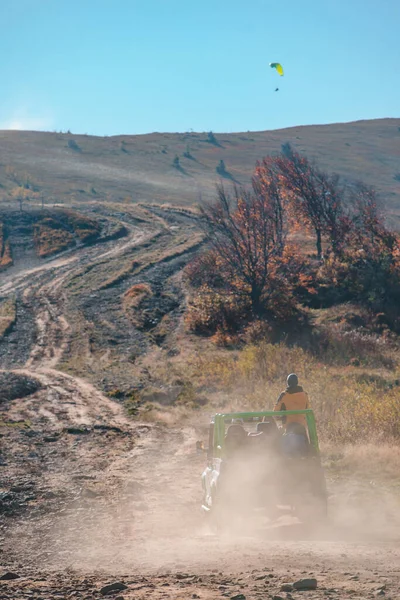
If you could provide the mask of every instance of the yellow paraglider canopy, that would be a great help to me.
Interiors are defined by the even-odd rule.
[[[284,73],[282,65],[279,63],[273,62],[275,63],[269,63],[269,65],[271,68],[275,68],[279,75],[282,76],[284,75]]]

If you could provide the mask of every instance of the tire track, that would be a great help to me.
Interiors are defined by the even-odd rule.
[[[65,420],[68,424],[115,423],[128,425],[121,406],[108,398],[93,386],[84,380],[57,370],[56,367],[69,343],[71,327],[64,313],[65,297],[64,287],[67,280],[77,274],[89,264],[94,265],[105,260],[110,260],[122,256],[133,248],[154,235],[153,231],[139,230],[128,223],[123,223],[129,231],[128,240],[114,244],[111,248],[96,247],[75,249],[73,255],[61,257],[51,260],[39,267],[29,268],[15,276],[6,277],[0,287],[0,295],[20,293],[23,303],[33,308],[35,317],[36,340],[23,367],[12,369],[13,373],[37,378],[47,391],[45,398],[41,398],[39,413],[50,421],[60,424],[60,420]],[[37,408],[32,406],[27,410],[27,417],[37,415]],[[60,414],[59,407],[68,402],[67,409]]]

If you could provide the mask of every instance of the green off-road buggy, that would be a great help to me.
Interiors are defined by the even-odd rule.
[[[247,516],[254,511],[262,512],[272,521],[286,512],[296,516],[303,522],[314,522],[327,516],[327,494],[325,480],[321,464],[314,412],[310,409],[296,411],[275,411],[217,414],[211,419],[207,453],[208,465],[202,475],[203,499],[202,507],[217,526],[227,523],[232,523],[237,515]],[[278,426],[282,421],[285,426]]]

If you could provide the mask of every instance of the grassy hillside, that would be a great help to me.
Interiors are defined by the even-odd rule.
[[[0,316],[4,320],[0,343],[0,358],[4,368],[57,368],[68,377],[84,378],[112,397],[124,402],[132,414],[144,413],[157,420],[180,418],[193,408],[243,405],[257,408],[272,404],[288,371],[298,371],[311,391],[320,423],[327,437],[346,439],[350,431],[366,437],[372,429],[391,436],[399,435],[391,423],[398,423],[398,383],[400,379],[400,358],[398,336],[384,329],[382,315],[372,315],[356,302],[330,307],[302,307],[305,326],[289,343],[284,336],[274,339],[262,323],[251,324],[231,338],[218,330],[213,337],[196,336],[188,325],[187,309],[191,291],[182,269],[193,259],[203,240],[192,203],[214,195],[218,163],[225,161],[224,181],[248,183],[257,159],[280,150],[282,144],[289,141],[298,150],[317,160],[320,166],[352,180],[360,179],[375,186],[386,200],[393,225],[400,229],[400,118],[334,125],[302,127],[270,132],[224,134],[188,133],[104,138],[40,132],[0,132],[2,155],[0,167],[0,268]],[[348,399],[340,431],[331,427],[331,411],[341,411],[343,398]],[[363,426],[354,425],[349,416],[358,411]],[[326,386],[332,391],[329,411],[324,400]],[[75,210],[53,209],[52,204],[71,206]],[[285,342],[299,346],[293,350],[286,347]],[[317,378],[310,376],[310,365]]]
[[[317,160],[321,167],[336,172],[349,179],[361,179],[378,188],[396,222],[400,212],[400,119],[382,119],[342,124],[297,127],[272,131],[225,134],[216,134],[214,142],[206,133],[153,133],[148,135],[103,137],[58,133],[0,131],[0,144],[2,155],[0,167],[0,186],[2,200],[11,200],[10,194],[18,185],[29,189],[47,201],[61,202],[126,201],[166,202],[190,204],[213,195],[215,183],[220,177],[216,170],[220,160],[224,161],[226,167],[225,180],[247,183],[251,175],[255,162],[267,154],[279,151],[282,143],[289,142],[298,150]],[[175,156],[179,157],[179,168],[173,167]]]

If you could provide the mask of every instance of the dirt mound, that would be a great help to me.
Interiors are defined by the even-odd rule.
[[[24,375],[17,374],[10,372],[0,373],[0,403],[12,400],[18,398],[22,398],[32,394],[39,390],[41,386],[40,382],[37,380]]]

